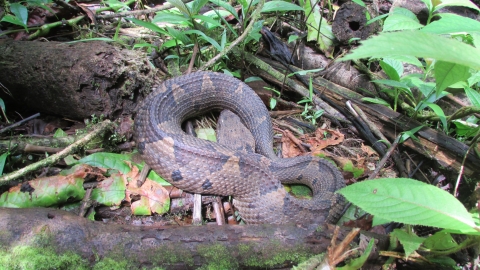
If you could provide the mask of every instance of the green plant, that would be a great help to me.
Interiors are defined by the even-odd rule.
[[[408,226],[401,230],[395,230],[390,236],[399,240],[404,249],[404,255],[407,259],[416,250],[427,252],[426,259],[434,262],[436,257],[443,256],[454,253],[469,246],[477,244],[480,239],[480,232],[478,210],[469,213],[460,201],[444,190],[412,179],[402,178],[395,179],[378,179],[359,182],[337,191],[351,202],[374,216],[372,225],[378,225],[392,221],[410,225],[419,225],[436,227],[444,229],[428,237],[419,237],[412,233]],[[452,233],[466,235],[465,241],[459,243],[455,242],[451,236]]]
[[[316,126],[316,119],[320,117],[324,112],[323,110],[314,110],[314,105],[313,99],[314,95],[313,90],[312,78],[310,76],[309,83],[309,95],[308,97],[304,97],[298,102],[296,103],[300,104],[304,104],[304,109],[302,113],[301,114],[304,118],[304,119],[309,121],[312,125]]]
[[[386,87],[382,89],[393,101],[393,107],[395,111],[399,104],[411,116],[423,120],[435,120],[441,122],[444,131],[449,132],[448,123],[454,120],[471,114],[480,112],[479,85],[480,77],[479,73],[480,67],[480,36],[477,31],[480,27],[479,22],[453,14],[433,14],[439,9],[446,6],[465,6],[479,10],[476,6],[469,1],[464,0],[446,1],[435,1],[423,0],[429,9],[430,15],[426,26],[422,25],[411,11],[401,8],[394,8],[385,19],[383,33],[362,42],[361,46],[342,58],[341,61],[365,58],[380,59],[380,65],[389,78],[372,81]],[[462,108],[450,116],[446,116],[441,108],[435,103],[454,88],[463,88],[473,105],[468,108]],[[403,63],[413,64],[424,71],[420,74],[403,75]],[[376,97],[362,99],[366,101],[388,105],[389,102]],[[432,16],[439,16],[438,20],[431,22]],[[455,124],[463,129],[467,126],[460,124]],[[478,121],[473,118],[471,122]]]

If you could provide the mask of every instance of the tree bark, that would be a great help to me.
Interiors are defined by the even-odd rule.
[[[150,67],[144,54],[136,51],[122,49],[103,42],[81,42],[72,44],[53,42],[24,42],[8,40],[2,40],[0,44],[0,83],[10,92],[10,96],[4,91],[0,91],[0,97],[7,101],[13,101],[22,107],[46,113],[77,119],[89,118],[93,114],[98,116],[103,115],[109,118],[114,118],[132,113],[135,109],[139,93],[150,91],[155,80],[155,71]]]
[[[92,262],[104,258],[112,258],[116,260],[127,260],[137,266],[159,266],[171,269],[195,269],[202,265],[225,265],[228,269],[260,267],[265,268],[288,267],[314,254],[325,252],[330,243],[333,227],[325,225],[321,230],[312,231],[293,225],[251,225],[164,227],[137,227],[107,224],[92,221],[61,210],[41,208],[25,209],[0,208],[0,227],[3,231],[0,235],[0,246],[7,248],[24,245],[38,247],[39,237],[45,240],[41,243],[55,249],[59,255],[71,251]],[[388,244],[388,237],[379,235],[379,247],[386,248]],[[350,229],[341,229],[339,235],[341,240]]]

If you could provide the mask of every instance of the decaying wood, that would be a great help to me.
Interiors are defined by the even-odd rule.
[[[421,125],[421,123],[417,121],[381,105],[365,103],[361,101],[362,95],[356,92],[333,83],[320,77],[313,79],[314,86],[318,91],[327,97],[338,106],[345,107],[346,102],[350,100],[359,106],[379,128],[379,129],[392,143],[401,132],[410,130]],[[436,160],[443,168],[458,172],[461,167],[461,163],[469,147],[455,139],[444,134],[444,133],[425,126],[415,134],[420,141],[409,140],[401,144],[415,151],[432,160]],[[480,168],[477,164],[480,164],[480,158],[474,153],[470,151],[467,156],[464,174],[468,176],[478,175]],[[278,63],[267,59],[262,59],[266,62],[279,69],[284,67]],[[253,71],[258,69],[252,66]]]
[[[103,42],[84,42],[71,44],[54,42],[23,42],[8,40],[2,40],[0,46],[0,82],[10,92],[11,96],[0,90],[0,97],[6,101],[12,101],[24,108],[75,119],[89,118],[93,114],[98,116],[102,115],[113,118],[134,112],[139,92],[150,92],[155,76],[155,71],[150,66],[145,55],[136,51],[122,49]]]
[[[48,243],[43,243],[53,248],[60,254],[71,251],[93,262],[106,257],[122,260],[126,259],[138,266],[159,266],[171,269],[195,269],[204,264],[218,264],[220,260],[230,263],[230,267],[258,267],[265,268],[288,267],[295,256],[306,256],[325,252],[330,243],[334,228],[333,226],[326,226],[312,233],[308,230],[297,226],[287,225],[274,226],[270,225],[246,226],[233,225],[227,226],[152,227],[136,227],[107,224],[91,221],[60,210],[42,208],[30,209],[18,209],[0,208],[0,227],[2,231],[0,238],[0,246],[8,248],[20,245],[35,245],[37,238],[48,239]],[[389,239],[384,236],[377,236],[379,249],[385,249]],[[342,228],[340,232],[340,240],[351,230]]]

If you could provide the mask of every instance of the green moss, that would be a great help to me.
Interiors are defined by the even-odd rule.
[[[110,258],[104,258],[95,264],[95,266],[91,269],[98,270],[102,270],[121,269],[132,269],[135,267],[128,262],[129,261],[123,260],[118,260]]]
[[[270,247],[269,249],[261,248],[259,246],[251,244],[241,244],[238,246],[239,258],[241,258],[241,264],[250,267],[264,267],[269,268],[283,265],[286,263],[292,264],[290,263],[296,264],[307,259],[312,255],[309,251],[305,249],[300,247],[296,248],[284,248],[281,243],[277,242],[273,242],[268,245]],[[292,252],[293,249],[296,252]]]
[[[59,269],[90,269],[88,262],[72,252],[68,252],[63,254],[57,254],[53,249],[24,246],[17,246],[8,251],[4,249],[0,251],[0,264],[4,270],[17,269],[36,269],[40,270]]]
[[[198,253],[204,258],[206,263],[200,269],[216,270],[229,269],[237,269],[239,265],[230,254],[226,246],[219,244],[213,245],[199,245],[197,248]]]
[[[189,266],[193,266],[194,262],[193,256],[190,251],[182,247],[173,244],[168,245],[163,245],[156,249],[151,251],[149,257],[151,261],[154,265],[161,264],[170,264],[183,263]]]

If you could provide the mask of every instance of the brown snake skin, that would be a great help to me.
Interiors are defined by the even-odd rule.
[[[225,74],[208,72],[198,72],[165,81],[148,96],[140,107],[135,120],[135,138],[140,154],[151,168],[174,186],[192,193],[209,194],[234,197],[234,204],[244,221],[249,224],[272,223],[296,223],[308,225],[317,225],[327,222],[336,222],[344,205],[344,198],[334,192],[345,185],[344,180],[337,168],[327,161],[315,157],[307,156],[291,158],[278,158],[273,151],[272,124],[266,107],[252,89],[239,80]],[[233,150],[226,146],[187,135],[181,128],[181,123],[187,119],[209,111],[227,109],[238,115],[255,139],[255,153]],[[281,183],[303,183],[313,190],[313,199],[298,199],[287,193]]]

